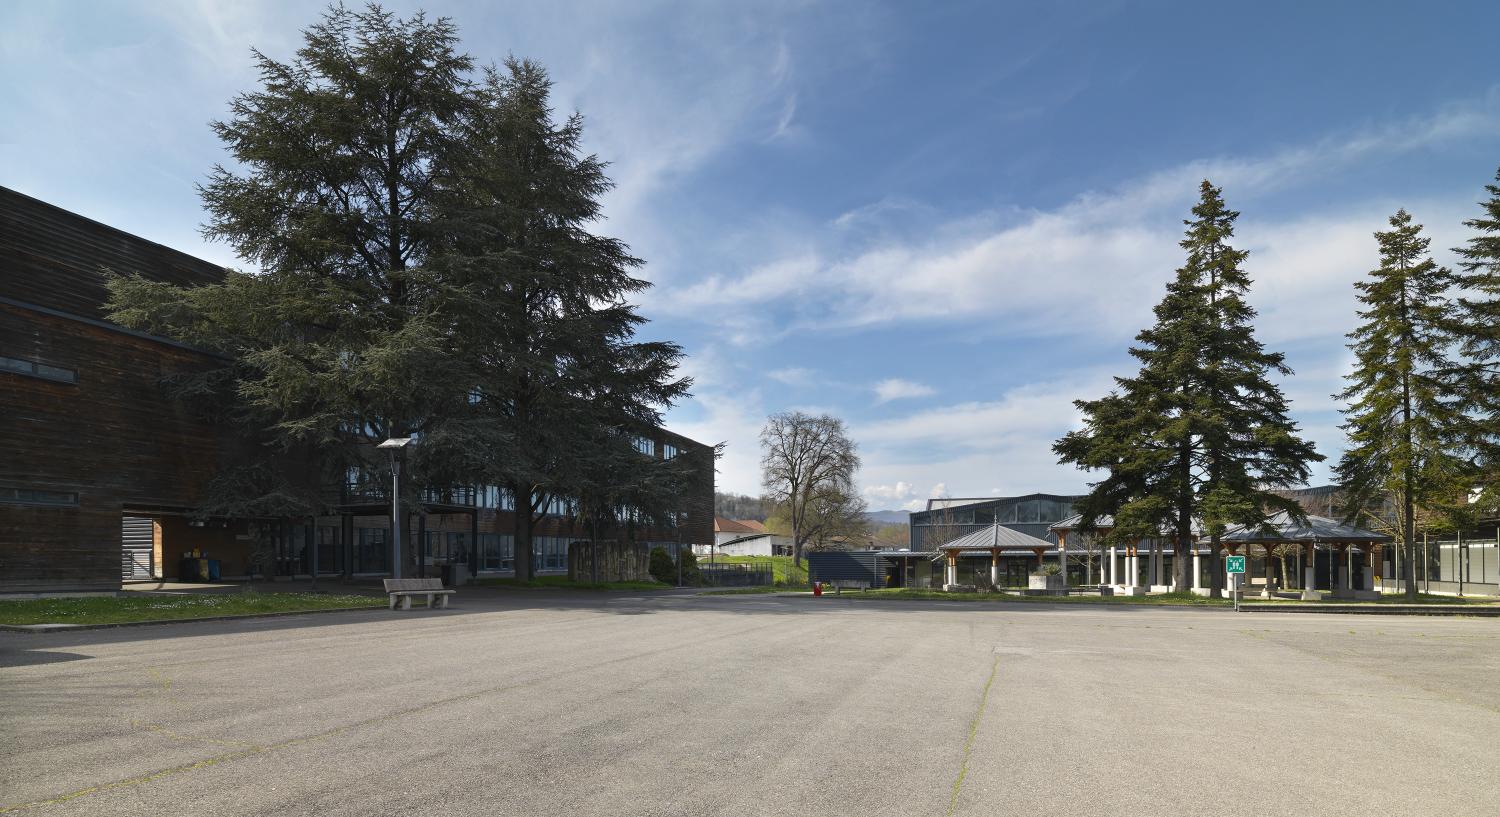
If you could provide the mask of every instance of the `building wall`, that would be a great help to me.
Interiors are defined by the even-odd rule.
[[[0,366],[0,550],[0,592],[51,590],[108,590],[120,587],[122,515],[147,516],[155,520],[154,562],[159,576],[175,578],[182,553],[197,547],[221,561],[224,576],[248,574],[254,547],[243,521],[197,527],[186,516],[200,500],[200,488],[238,456],[232,438],[170,398],[163,380],[223,363],[218,357],[103,322],[105,269],[181,285],[206,284],[222,279],[222,268],[0,187],[0,357],[74,373],[68,383]],[[682,498],[682,522],[675,530],[635,530],[636,542],[699,544],[713,541],[713,449],[659,428],[652,435],[655,457],[665,457],[669,446],[701,458],[700,476]],[[306,520],[287,527],[278,547],[278,568],[309,564]],[[386,515],[319,521],[339,530],[337,550],[347,553],[352,530],[391,527]],[[473,534],[469,513],[427,517],[429,531]],[[507,512],[479,509],[480,533],[511,534],[513,521]],[[547,519],[535,533],[559,540],[590,535],[565,519]],[[45,491],[48,502],[35,501]]]
[[[0,592],[30,590],[48,586],[90,590],[118,588],[120,582],[121,516],[126,511],[180,512],[198,501],[198,487],[220,467],[226,448],[218,432],[163,395],[160,380],[207,364],[203,354],[91,322],[0,301],[0,355],[75,372],[76,382],[61,382],[0,369],[0,451],[0,488],[39,490],[77,496],[74,505],[47,506],[0,500]]]
[[[1074,502],[1083,497],[1077,496],[1042,494],[1033,494],[1019,497],[931,500],[927,509],[912,513],[909,518],[910,548],[914,550],[933,550],[948,541],[990,526],[997,520],[1005,526],[1056,544],[1057,538],[1049,529],[1051,525],[1072,515]]]

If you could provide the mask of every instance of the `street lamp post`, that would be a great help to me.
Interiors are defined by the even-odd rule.
[[[392,518],[393,560],[392,575],[396,580],[402,577],[401,564],[401,531],[400,500],[400,460],[398,455],[411,443],[411,438],[391,438],[379,444],[377,448],[387,450],[390,456],[393,483],[392,496]]]

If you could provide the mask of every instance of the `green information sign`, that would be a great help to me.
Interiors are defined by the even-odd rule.
[[[1226,571],[1229,573],[1245,573],[1245,556],[1228,556],[1226,559]]]

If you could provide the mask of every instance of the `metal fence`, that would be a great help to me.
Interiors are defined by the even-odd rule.
[[[770,585],[774,583],[774,569],[770,563],[720,563],[710,564],[700,561],[698,565],[704,585],[719,587],[738,587]]]

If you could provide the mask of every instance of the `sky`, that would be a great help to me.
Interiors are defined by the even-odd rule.
[[[859,483],[872,509],[920,508],[928,498],[1083,492],[1094,476],[1057,463],[1050,445],[1079,422],[1072,400],[1103,396],[1115,376],[1134,372],[1127,350],[1181,260],[1181,226],[1205,177],[1242,213],[1235,242],[1248,251],[1257,336],[1296,370],[1282,382],[1304,431],[1330,460],[1316,467],[1312,483],[1325,484],[1344,443],[1335,394],[1352,361],[1342,337],[1356,322],[1353,282],[1379,263],[1372,234],[1401,206],[1427,227],[1437,260],[1448,263],[1500,162],[1500,74],[1493,35],[1500,27],[1500,2],[1136,3],[550,2],[527,4],[450,0],[387,3],[388,9],[451,17],[479,62],[529,56],[550,69],[558,111],[584,114],[586,148],[608,162],[614,183],[598,230],[629,242],[653,287],[638,299],[647,337],[681,343],[694,396],[668,411],[666,426],[702,442],[727,444],[716,480],[719,490],[759,494],[759,431],[772,411],[828,412],[844,418],[864,460]],[[209,128],[235,94],[256,87],[250,48],[286,59],[321,3],[188,0],[129,2],[0,3],[0,184],[222,265],[242,266],[230,249],[199,237],[203,215],[195,187],[225,154]]]

